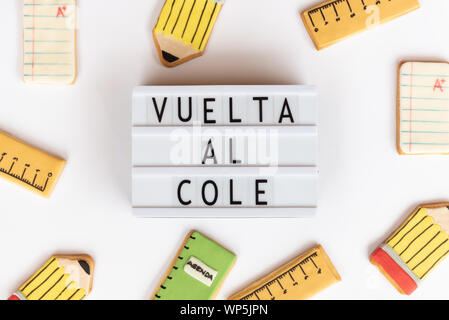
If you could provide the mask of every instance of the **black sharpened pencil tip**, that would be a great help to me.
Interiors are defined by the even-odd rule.
[[[85,261],[84,260],[80,260],[78,261],[80,265],[87,274],[90,275],[90,268],[89,264]]]
[[[179,58],[165,51],[162,51],[162,55],[164,59],[165,60],[170,63],[172,63],[178,60],[179,60]]]

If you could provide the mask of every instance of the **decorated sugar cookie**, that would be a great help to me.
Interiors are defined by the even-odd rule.
[[[23,75],[25,83],[50,84],[74,84],[76,77],[76,0],[23,0],[23,24],[24,30],[23,35],[24,39],[23,48]]]
[[[324,250],[321,246],[317,246],[301,255],[284,265],[230,297],[229,300],[303,300],[311,297],[333,284],[340,281],[341,279],[338,273]]]
[[[308,32],[318,50],[323,49],[347,38],[348,37],[389,21],[406,14],[419,8],[419,4],[418,0],[381,0],[331,0],[323,3],[303,12],[301,16]]]
[[[44,197],[49,197],[53,190],[65,166],[66,161],[62,159],[47,153],[29,145],[7,134],[0,131],[0,177],[19,185],[35,193]]]
[[[46,263],[9,298],[9,300],[82,300],[91,292],[92,288],[94,265],[92,258],[86,255],[57,255],[50,258]]]
[[[397,149],[400,154],[408,155],[429,154],[449,154],[449,63],[445,62],[406,62],[400,65],[398,77],[397,118]]]
[[[423,279],[446,257],[449,252],[449,203],[443,203],[439,204],[432,204],[419,206],[391,236],[373,252],[369,260],[378,268],[400,293],[409,295],[415,291]]]
[[[161,12],[158,20],[153,30],[153,36],[162,63],[168,67],[172,67],[178,65],[203,54],[215,23],[224,2],[224,0],[166,0]]]
[[[234,264],[236,259],[235,255],[214,241],[206,237],[200,233],[194,231],[188,235],[177,254],[170,268],[152,298],[155,300],[210,300],[214,298]]]

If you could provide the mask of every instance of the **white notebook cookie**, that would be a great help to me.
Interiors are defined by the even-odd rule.
[[[399,68],[397,124],[397,146],[399,154],[407,154],[411,155],[422,154],[449,154],[449,63],[445,62],[405,62]]]
[[[49,84],[74,84],[76,76],[76,0],[24,0],[24,13],[23,22],[24,26],[23,65],[23,74],[24,82],[28,83]]]

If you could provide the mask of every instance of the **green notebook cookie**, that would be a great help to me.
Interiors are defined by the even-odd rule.
[[[214,298],[234,264],[237,256],[221,246],[217,243],[198,232],[193,231],[186,238],[171,266],[160,286],[153,295],[152,299],[157,300],[210,300]]]

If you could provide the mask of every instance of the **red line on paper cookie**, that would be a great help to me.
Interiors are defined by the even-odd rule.
[[[32,72],[31,70],[32,77],[32,81],[34,81],[34,73],[35,55],[35,18],[36,20],[35,16],[36,0],[33,0],[33,14],[32,23],[33,27],[32,34]]]
[[[410,103],[409,120],[410,118],[409,125],[409,152],[411,152],[412,144],[412,109],[413,91],[413,62],[411,62],[410,81]]]

